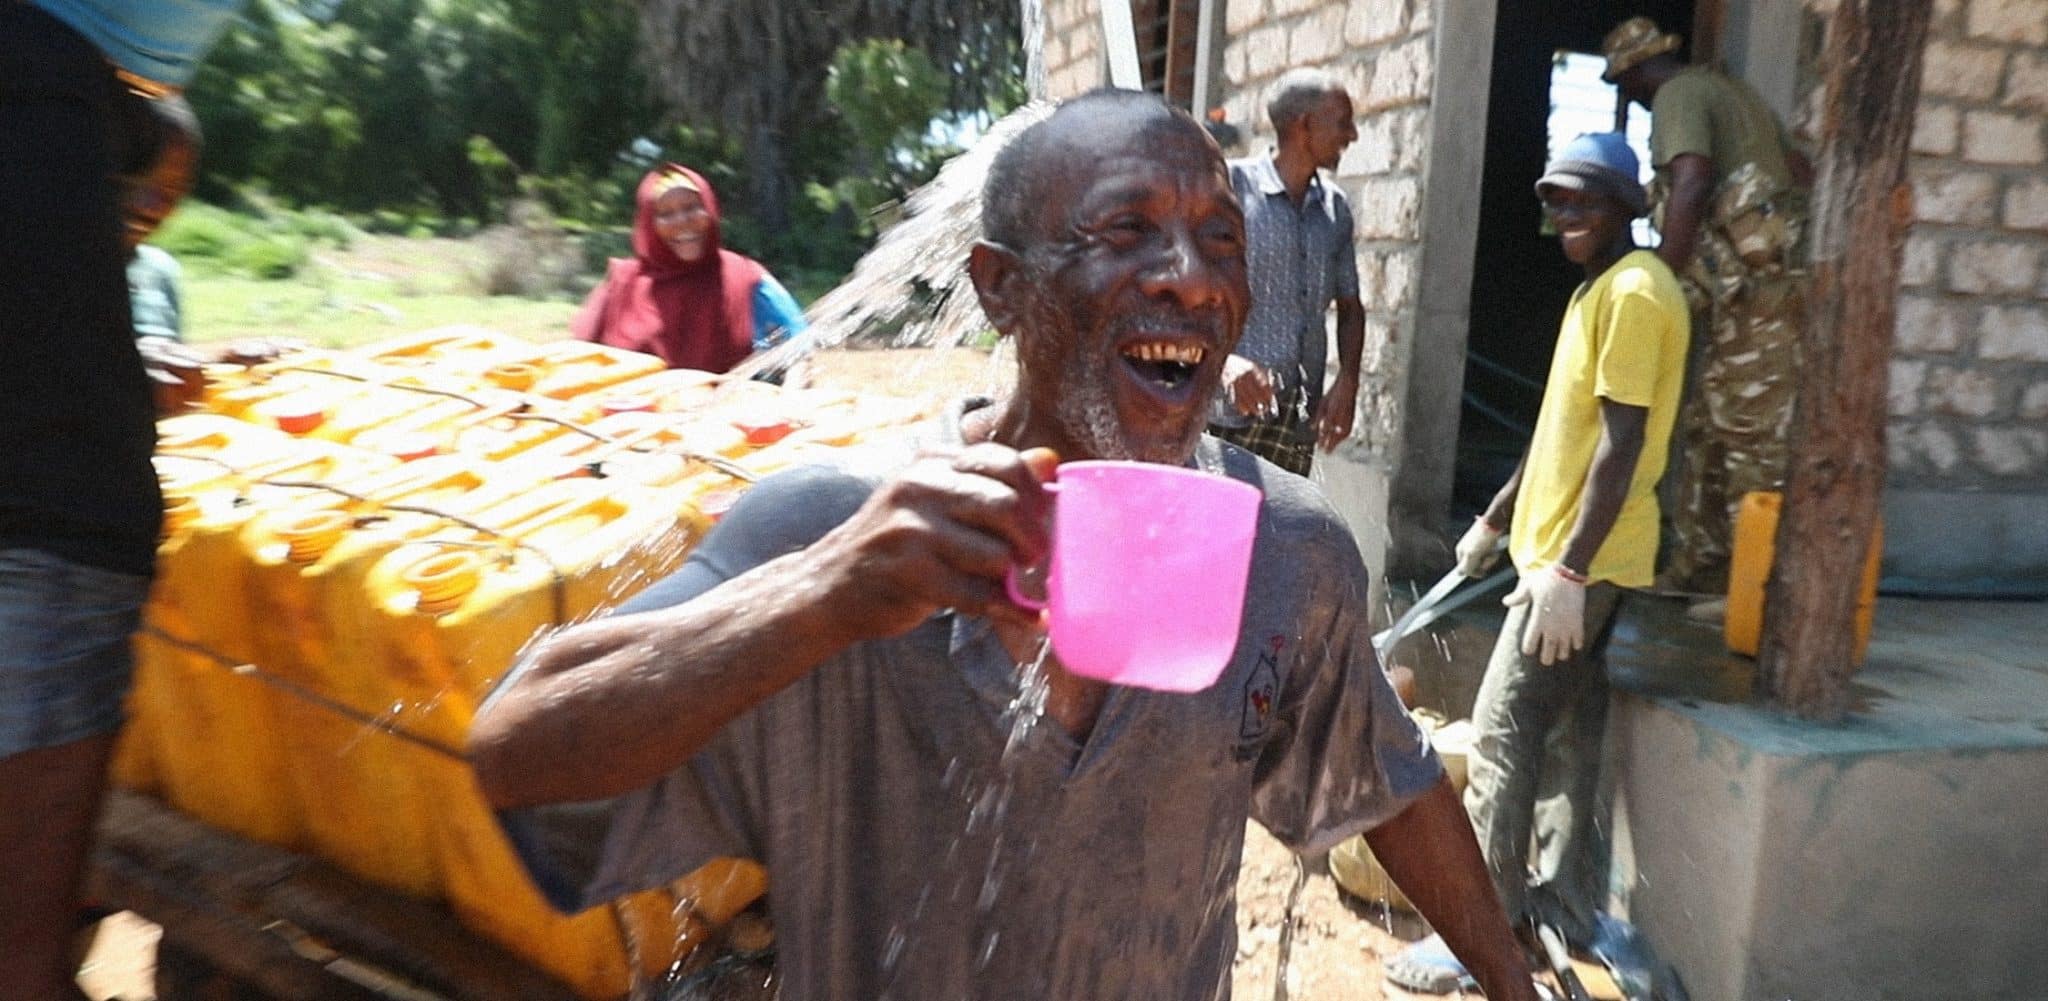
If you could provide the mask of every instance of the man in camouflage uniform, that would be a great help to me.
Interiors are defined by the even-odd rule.
[[[1607,80],[1652,112],[1653,218],[1661,237],[1658,254],[1680,275],[1694,314],[1695,348],[1688,397],[1678,422],[1683,461],[1671,512],[1674,544],[1659,584],[1678,590],[1725,593],[1734,515],[1745,492],[1782,489],[1807,283],[1805,235],[1810,167],[1760,96],[1750,86],[1710,67],[1685,65],[1674,54],[1682,40],[1638,16],[1618,25],[1603,41]]]

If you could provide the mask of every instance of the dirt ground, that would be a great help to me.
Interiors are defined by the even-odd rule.
[[[1382,960],[1427,931],[1417,918],[1351,899],[1339,890],[1319,858],[1297,864],[1295,857],[1254,823],[1249,827],[1238,893],[1239,947],[1233,978],[1235,997],[1243,1001],[1310,999],[1314,1001],[1406,1001],[1419,996],[1384,986]],[[838,350],[821,353],[814,361],[813,382],[821,386],[883,389],[903,395],[988,393],[1001,387],[1014,363],[1006,352],[952,348],[913,350]],[[81,972],[80,983],[95,1001],[146,1001],[155,997],[151,980],[159,928],[134,914],[124,913],[104,921]],[[1298,871],[1307,875],[1298,892],[1295,886]]]
[[[1417,917],[1356,899],[1339,889],[1319,858],[1296,861],[1296,857],[1255,823],[1249,826],[1238,888],[1239,951],[1232,977],[1236,1001],[1381,1001],[1402,1001],[1422,997],[1384,984],[1383,961],[1428,931]],[[1292,897],[1292,934],[1284,950],[1281,942]],[[1299,871],[1307,876],[1297,894],[1292,892]]]
[[[874,350],[830,349],[817,352],[809,363],[812,384],[821,387],[880,390],[900,396],[919,397],[935,394],[946,397],[996,393],[1013,381],[1014,355],[1006,350],[991,351],[967,347]]]

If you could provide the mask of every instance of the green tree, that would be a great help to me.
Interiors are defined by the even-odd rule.
[[[927,56],[897,40],[875,39],[840,47],[827,73],[825,92],[830,107],[851,134],[853,151],[844,174],[830,190],[856,212],[864,213],[929,178],[943,159],[959,150],[950,143],[929,138],[935,121],[941,117],[947,92],[947,80]]]
[[[651,124],[656,112],[640,65],[636,14],[623,0],[565,3],[542,0],[350,0],[332,8],[283,0],[252,0],[239,24],[213,51],[191,90],[194,105],[209,135],[202,195],[218,198],[237,186],[257,185],[288,199],[367,211],[411,202],[449,216],[485,217],[498,210],[495,171],[595,178],[612,171],[617,152]]]
[[[522,41],[522,76],[539,84],[533,94],[536,116],[532,170],[551,177],[573,171],[604,169],[606,159],[650,127],[658,112],[639,55],[639,23],[634,8],[625,0],[588,0],[582,3],[559,0],[506,0],[509,20]]]
[[[1018,72],[1017,42],[1020,9],[1015,0],[853,0],[832,4],[796,4],[767,0],[639,0],[644,36],[657,88],[687,119],[716,125],[739,139],[748,160],[752,214],[773,235],[788,231],[800,163],[806,141],[830,129],[825,81],[836,50],[846,39],[895,38],[927,53],[948,79],[947,108],[962,112],[981,111],[1001,95],[1014,103]]]

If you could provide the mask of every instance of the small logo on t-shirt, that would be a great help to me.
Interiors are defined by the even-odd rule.
[[[1278,694],[1278,658],[1286,644],[1285,638],[1276,636],[1258,653],[1255,667],[1244,682],[1242,716],[1240,736],[1242,742],[1255,742],[1263,739],[1269,731],[1271,717]]]

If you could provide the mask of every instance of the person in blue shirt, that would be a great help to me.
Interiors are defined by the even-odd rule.
[[[125,242],[132,252],[126,269],[135,336],[182,341],[181,268],[169,252],[146,242],[190,191],[196,181],[200,136],[197,120],[182,97],[168,96],[148,102],[159,136],[152,153],[126,170],[122,179]]]
[[[175,93],[192,79],[204,52],[240,7],[240,0],[35,0],[0,3],[0,343],[0,516],[0,874],[0,993],[12,1001],[81,1001],[71,954],[82,880],[132,668],[129,641],[148,591],[161,515],[161,498],[151,463],[155,415],[150,382],[139,357],[130,314],[119,173],[153,137],[147,100]]]

